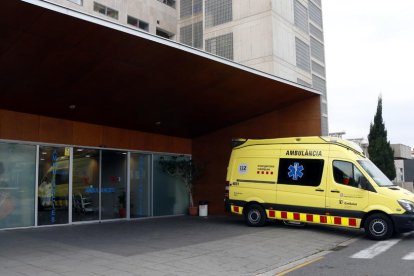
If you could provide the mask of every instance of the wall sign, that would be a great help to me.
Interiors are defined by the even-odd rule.
[[[245,163],[241,163],[238,168],[239,175],[240,174],[246,174],[248,171],[248,165]]]

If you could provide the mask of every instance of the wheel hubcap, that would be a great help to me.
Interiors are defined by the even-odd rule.
[[[384,234],[387,230],[387,226],[385,222],[382,220],[378,219],[371,221],[371,231],[375,236],[379,236],[384,235]]]
[[[249,218],[250,222],[255,223],[259,222],[261,217],[260,212],[257,210],[251,210],[249,213]]]

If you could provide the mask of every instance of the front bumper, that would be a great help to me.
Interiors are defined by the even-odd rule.
[[[401,215],[391,215],[395,228],[395,230],[399,233],[407,232],[413,230],[414,230],[414,214],[403,214]]]

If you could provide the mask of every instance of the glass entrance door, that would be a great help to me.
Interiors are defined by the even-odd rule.
[[[99,220],[99,180],[100,162],[99,164],[100,156],[100,151],[94,149],[74,148],[73,155],[73,176],[72,181],[73,185],[72,194],[72,222]]]
[[[63,224],[68,223],[69,179],[69,165],[70,149],[67,147],[55,147],[41,146],[39,154],[39,182],[38,191],[38,225],[46,225]]]
[[[132,153],[130,160],[130,217],[135,218],[146,217],[151,216],[151,194],[150,159],[150,155],[146,154],[136,153]]]
[[[101,219],[104,220],[109,219],[126,218],[126,205],[127,199],[126,195],[127,187],[126,189],[127,179],[127,154],[126,152],[102,150],[101,171],[101,190],[100,188],[101,196]]]

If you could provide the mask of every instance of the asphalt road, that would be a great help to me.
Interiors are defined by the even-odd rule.
[[[362,275],[373,275],[377,276],[382,275],[396,275],[400,276],[405,275],[414,275],[414,231],[403,235],[399,235],[387,241],[372,241],[365,238],[359,238],[354,242],[346,246],[339,246],[330,253],[318,259],[313,260],[294,268],[287,273],[282,273],[281,275],[295,276],[304,275],[342,275],[340,276],[349,275],[355,276]]]

